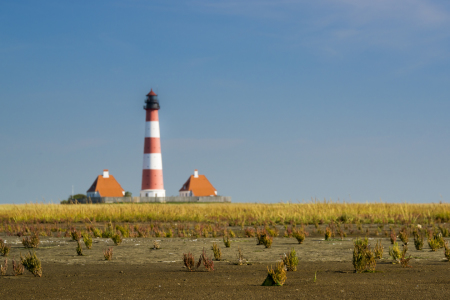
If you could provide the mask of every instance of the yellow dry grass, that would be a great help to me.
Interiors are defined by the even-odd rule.
[[[21,222],[32,222],[36,221],[49,223],[58,222],[103,222],[107,221],[118,222],[146,222],[150,221],[169,222],[222,222],[234,225],[247,225],[262,224],[269,221],[287,224],[291,222],[309,224],[322,221],[326,223],[338,220],[346,222],[387,223],[395,223],[400,221],[417,222],[424,222],[439,219],[446,221],[450,220],[450,204],[411,204],[405,203],[399,204],[377,203],[343,203],[314,201],[307,203],[250,204],[246,203],[218,204],[82,204],[74,205],[42,204],[0,205],[0,221]]]

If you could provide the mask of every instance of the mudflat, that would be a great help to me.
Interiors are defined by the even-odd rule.
[[[266,265],[260,264],[237,266],[226,263],[217,263],[213,272],[202,271],[196,272],[189,272],[176,263],[128,264],[117,262],[102,264],[88,264],[90,265],[52,263],[43,265],[44,275],[40,278],[35,278],[30,274],[19,276],[3,276],[0,281],[1,299],[304,299],[326,299],[450,299],[449,281],[450,275],[449,265],[435,262],[416,262],[412,268],[404,269],[397,265],[382,263],[377,265],[378,272],[355,274],[350,262],[301,262],[298,272],[289,272],[284,286],[265,287],[261,286],[267,274]],[[313,281],[316,272],[316,282]]]
[[[414,245],[409,245],[408,253],[414,258],[410,261],[412,268],[403,268],[398,264],[393,264],[388,253],[390,242],[388,238],[381,238],[384,249],[383,259],[378,260],[375,273],[354,273],[352,262],[353,238],[335,239],[327,241],[320,237],[309,237],[300,245],[295,238],[275,237],[271,249],[257,244],[255,238],[231,238],[231,248],[225,247],[221,238],[124,238],[121,245],[115,246],[110,238],[94,238],[92,248],[88,250],[83,246],[83,256],[78,256],[75,250],[77,243],[69,238],[42,237],[38,248],[32,250],[42,262],[43,276],[38,278],[26,271],[22,276],[11,276],[11,260],[29,252],[23,246],[20,238],[12,236],[0,236],[11,248],[8,258],[10,267],[6,276],[0,276],[0,292],[3,299],[193,299],[286,299],[318,298],[351,299],[406,299],[450,299],[450,262],[445,260],[443,249],[433,252],[426,246],[420,251],[414,249]],[[292,249],[296,250],[299,260],[298,271],[287,273],[287,279],[284,286],[265,287],[261,285],[267,275],[267,266],[273,265]],[[211,246],[215,242],[221,248],[223,261],[214,261],[214,271],[207,272],[202,265],[196,272],[190,272],[183,266],[183,253],[191,252],[197,260],[203,249],[212,258]],[[244,257],[249,261],[249,265],[237,265],[238,247],[242,250]],[[103,250],[113,247],[113,257],[111,261],[104,261]],[[152,249],[154,241],[158,241],[161,248],[157,250]],[[379,238],[370,238],[368,242],[374,245]],[[2,264],[5,257],[0,257]]]

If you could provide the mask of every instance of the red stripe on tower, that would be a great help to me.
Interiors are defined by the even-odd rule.
[[[146,104],[144,108],[146,112],[145,140],[144,145],[144,156],[143,165],[141,197],[165,197],[165,193],[163,181],[162,162],[160,138],[160,133],[158,111],[160,108],[159,102],[155,93],[151,90],[149,94],[147,94]]]

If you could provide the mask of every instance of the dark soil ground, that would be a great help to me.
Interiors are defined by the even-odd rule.
[[[309,237],[301,245],[293,238],[274,237],[273,246],[268,249],[256,244],[256,238],[231,238],[231,248],[225,248],[221,238],[125,238],[120,246],[114,246],[111,239],[95,238],[91,251],[84,248],[84,256],[78,256],[75,251],[76,243],[69,238],[41,237],[41,242],[35,253],[42,260],[43,276],[35,279],[27,270],[23,276],[11,276],[11,260],[27,253],[18,236],[0,236],[11,249],[9,256],[9,269],[6,276],[0,276],[0,299],[210,299],[309,299],[313,298],[328,299],[450,299],[450,262],[445,260],[443,248],[433,253],[425,243],[424,250],[416,251],[411,240],[408,251],[413,258],[410,263],[413,268],[403,268],[398,264],[392,264],[388,251],[391,242],[384,235],[381,239],[384,249],[383,259],[377,261],[376,273],[355,274],[352,263],[353,237],[325,241],[320,235]],[[265,287],[261,286],[267,275],[267,266],[273,265],[293,247],[300,260],[297,272],[288,272],[284,287]],[[203,266],[197,272],[189,272],[183,266],[183,253],[191,252],[197,260],[203,248],[212,257],[211,245],[215,242],[221,247],[224,261],[215,262],[215,272],[206,272]],[[236,265],[238,248],[242,249],[244,256],[252,265]],[[103,250],[113,246],[113,261],[104,261]],[[152,250],[153,240],[159,241],[162,249]],[[378,237],[373,237],[368,240],[373,247]],[[4,264],[4,258],[0,256],[0,264]]]
[[[42,278],[35,278],[29,273],[22,276],[3,276],[0,280],[1,299],[289,299],[325,299],[329,298],[346,299],[450,299],[450,263],[426,262],[415,263],[413,268],[406,269],[387,263],[378,263],[376,273],[354,274],[351,262],[302,262],[298,272],[289,272],[287,280],[283,287],[266,287],[260,286],[267,274],[265,263],[243,266],[232,265],[228,263],[216,263],[216,270],[212,272],[201,271],[197,272],[189,272],[179,264],[169,263],[135,264],[114,263],[108,264],[72,265],[53,263],[44,265],[44,274]],[[317,270],[316,283],[313,276]]]

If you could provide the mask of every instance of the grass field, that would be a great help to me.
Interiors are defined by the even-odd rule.
[[[436,222],[446,222],[450,220],[450,204],[446,203],[432,204],[424,204],[350,203],[322,202],[317,201],[307,203],[249,204],[243,203],[221,204],[82,204],[74,205],[42,204],[0,205],[0,222],[15,223],[44,223],[67,222],[73,223],[98,222],[179,222],[226,223],[231,226],[242,226],[270,224],[308,224],[338,222],[347,223],[394,224],[413,223],[430,224]]]

